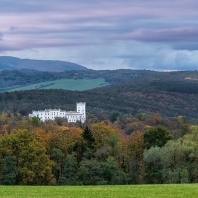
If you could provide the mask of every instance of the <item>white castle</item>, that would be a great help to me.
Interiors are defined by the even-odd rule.
[[[76,103],[76,111],[63,111],[59,109],[48,109],[36,111],[32,111],[32,114],[29,114],[29,118],[30,117],[38,116],[39,117],[41,121],[53,120],[58,117],[67,119],[68,122],[74,122],[81,121],[83,124],[86,120],[86,103],[80,102],[78,103]]]

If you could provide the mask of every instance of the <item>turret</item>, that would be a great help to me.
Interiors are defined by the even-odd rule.
[[[84,123],[86,119],[86,102],[82,103],[84,102],[78,102],[80,103],[76,103],[77,112],[83,115],[81,117],[81,122]]]

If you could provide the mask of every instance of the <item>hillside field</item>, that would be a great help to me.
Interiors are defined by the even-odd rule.
[[[193,198],[197,197],[198,191],[198,184],[179,184],[175,185],[169,184],[171,185],[139,185],[107,186],[0,186],[0,193],[1,191],[0,197],[13,198],[25,198],[30,197],[32,198],[37,197],[41,198],[44,197],[48,198],[49,197],[53,197],[78,198],[76,197],[85,198],[124,198],[156,198],[156,197],[163,198]]]
[[[64,79],[49,81],[44,82],[40,83],[33,84],[25,86],[21,86],[17,88],[11,89],[8,91],[18,91],[23,90],[40,89],[59,89],[70,90],[74,91],[75,90],[80,91],[87,90],[107,85],[109,84],[104,81],[106,80],[102,78],[98,78],[96,79]]]

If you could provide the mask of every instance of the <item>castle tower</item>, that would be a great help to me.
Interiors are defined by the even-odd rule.
[[[83,115],[81,117],[81,122],[84,123],[86,119],[86,102],[82,103],[84,102],[78,102],[80,103],[76,103],[77,112]]]

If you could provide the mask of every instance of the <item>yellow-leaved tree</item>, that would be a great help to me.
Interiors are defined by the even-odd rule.
[[[44,145],[34,137],[36,136],[27,130],[15,130],[12,134],[3,136],[0,141],[0,159],[9,159],[8,156],[12,156],[12,158],[16,160],[16,167],[17,173],[14,184],[27,185],[51,185],[55,184],[55,180],[52,172],[53,162],[49,158],[49,157],[46,153],[46,149]],[[10,164],[8,163],[3,163],[0,165],[1,170],[6,168],[5,166]],[[1,178],[6,178],[6,175],[1,175]],[[5,174],[8,173],[4,170]]]

